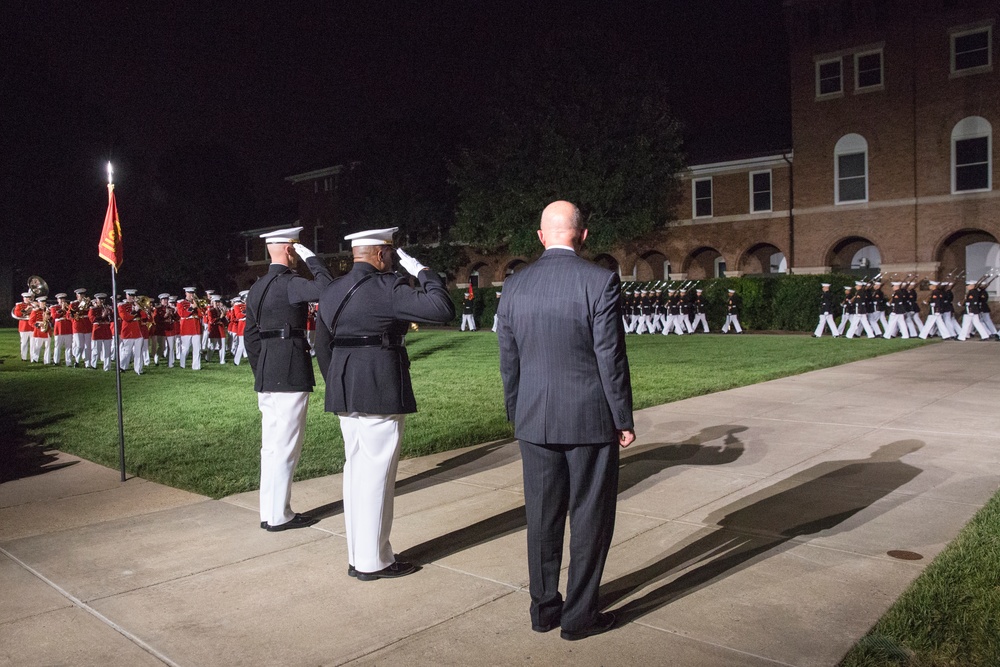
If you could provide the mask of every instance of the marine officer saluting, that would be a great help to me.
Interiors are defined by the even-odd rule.
[[[344,237],[352,242],[353,268],[327,288],[320,299],[319,311],[322,324],[317,323],[317,360],[327,382],[325,411],[338,414],[345,445],[343,503],[348,546],[348,574],[363,581],[404,576],[415,571],[414,565],[396,560],[389,540],[393,517],[393,493],[405,415],[417,411],[409,373],[409,362],[403,340],[411,322],[446,323],[455,317],[455,309],[441,277],[402,251],[398,251],[402,268],[419,280],[420,288],[411,287],[408,279],[393,274],[392,228],[359,232]]]
[[[261,527],[271,532],[308,527],[318,520],[291,511],[290,503],[292,478],[302,449],[309,394],[315,384],[311,354],[305,335],[306,313],[309,301],[316,300],[322,291],[332,280],[332,276],[316,255],[298,243],[301,226],[262,234],[271,262],[268,273],[254,283],[247,297],[245,343],[248,359],[254,375],[254,389],[258,394],[258,406],[262,415],[260,502]],[[314,276],[312,281],[298,276],[292,269],[297,266],[299,257],[303,258]]]

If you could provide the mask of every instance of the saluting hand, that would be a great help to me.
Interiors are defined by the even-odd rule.
[[[315,257],[315,253],[314,253],[306,247],[299,243],[294,243],[293,247],[298,255],[302,260],[306,260],[312,257]]]
[[[401,249],[395,249],[400,259],[400,265],[409,273],[415,278],[420,271],[429,268],[422,264],[417,260]]]

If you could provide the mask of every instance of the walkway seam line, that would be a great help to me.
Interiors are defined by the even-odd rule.
[[[181,667],[180,665],[141,639],[68,592],[54,582],[2,547],[0,547],[0,552],[15,562],[70,601],[73,605],[90,614],[109,627],[120,634],[140,648],[170,667]]]

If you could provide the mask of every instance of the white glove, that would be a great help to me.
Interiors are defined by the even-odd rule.
[[[302,260],[306,260],[312,257],[315,257],[315,253],[314,253],[303,245],[298,243],[294,243],[293,247],[298,255]]]
[[[405,252],[401,249],[397,249],[396,251],[400,259],[400,264],[407,272],[416,277],[420,271],[428,268],[420,263],[420,262]]]

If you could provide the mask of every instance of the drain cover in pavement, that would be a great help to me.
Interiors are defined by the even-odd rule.
[[[915,552],[902,550],[892,550],[887,552],[887,555],[893,558],[904,560],[920,560],[924,557],[920,554]]]

